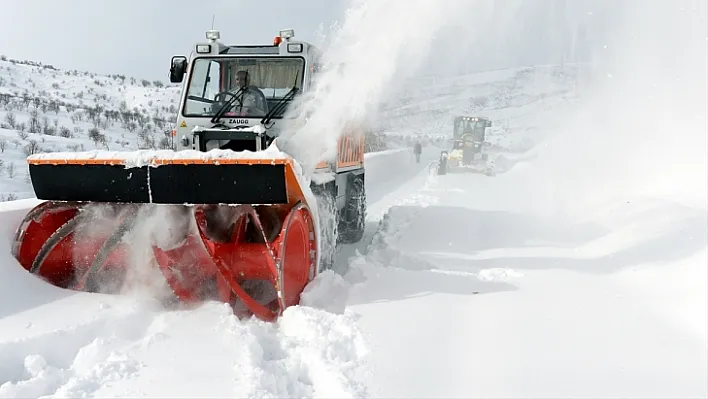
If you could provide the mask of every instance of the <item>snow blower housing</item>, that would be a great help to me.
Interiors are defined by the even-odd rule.
[[[28,157],[30,175],[37,198],[46,200],[27,214],[14,236],[13,254],[25,269],[60,287],[93,292],[120,291],[130,285],[131,249],[148,241],[150,255],[141,261],[160,271],[174,298],[188,303],[214,299],[231,304],[236,314],[274,320],[288,307],[298,303],[301,292],[320,270],[321,241],[330,230],[316,227],[312,199],[305,192],[296,161],[271,145],[280,133],[283,114],[299,95],[310,90],[319,67],[320,52],[309,43],[293,40],[293,30],[283,30],[269,45],[231,46],[219,42],[219,31],[206,31],[207,42],[197,43],[189,57],[174,56],[170,65],[170,82],[183,84],[178,111],[174,150],[123,152],[102,151],[38,154]],[[364,180],[364,127],[355,128],[340,135],[337,159],[322,160],[316,170],[336,176],[320,187],[313,183],[313,191],[329,196],[336,205],[340,242],[360,241],[364,228],[365,203]]]

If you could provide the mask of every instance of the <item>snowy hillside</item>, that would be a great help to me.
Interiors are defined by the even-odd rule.
[[[485,116],[493,121],[489,139],[495,146],[516,151],[527,150],[544,138],[542,133],[535,130],[539,123],[549,127],[553,124],[552,120],[540,120],[548,117],[544,110],[572,103],[577,97],[576,87],[578,83],[581,64],[560,66],[534,66],[485,72],[452,77],[430,77],[409,82],[406,89],[389,95],[390,99],[382,108],[380,118],[381,128],[390,130],[389,135],[402,137],[409,141],[424,135],[430,135],[438,139],[448,140],[452,134],[452,118],[459,115]],[[513,130],[513,137],[508,136]]]
[[[168,148],[171,144],[171,132],[176,114],[176,103],[179,93],[179,86],[167,86],[161,81],[149,81],[120,75],[104,76],[88,72],[59,70],[49,65],[28,61],[20,61],[1,56],[0,61],[0,162],[0,201],[15,198],[28,198],[34,195],[29,184],[25,159],[27,155],[40,152],[67,151],[80,151],[94,149],[111,149]]]
[[[63,71],[37,62],[13,60],[3,56],[0,60],[0,149],[2,154],[0,165],[0,201],[33,197],[25,162],[25,156],[39,152],[80,151],[95,149],[124,150],[169,148],[180,87],[120,75],[104,76],[82,71]],[[459,114],[482,114],[493,119],[495,124],[490,131],[490,140],[494,145],[508,149],[512,146],[527,148],[541,137],[531,127],[526,134],[533,136],[524,141],[517,132],[513,142],[507,138],[512,123],[528,126],[536,111],[573,101],[577,67],[552,67],[521,68],[474,74],[454,78],[430,78],[414,84],[416,95],[429,98],[411,104],[409,91],[391,93],[394,99],[382,105],[374,128],[386,136],[370,136],[368,145],[393,148],[412,145],[413,140],[422,139],[425,143],[432,137],[439,146],[451,136],[452,118]],[[400,131],[400,127],[413,127],[412,131]]]

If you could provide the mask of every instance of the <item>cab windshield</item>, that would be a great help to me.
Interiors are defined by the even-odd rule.
[[[467,120],[461,119],[456,122],[454,131],[454,135],[457,139],[466,134],[471,134],[473,141],[483,141],[486,124],[485,120]]]
[[[286,58],[260,57],[241,57],[237,58],[199,58],[195,60],[183,112],[184,117],[213,117],[222,105],[227,102],[245,86],[243,92],[230,108],[223,116],[254,117],[263,117],[295,86],[300,89],[303,81],[304,59],[293,57]],[[275,117],[281,117],[284,111],[280,111]]]

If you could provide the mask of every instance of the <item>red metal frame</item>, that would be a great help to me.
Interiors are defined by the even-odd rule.
[[[198,230],[189,234],[183,244],[174,249],[164,250],[153,244],[155,262],[176,297],[187,304],[213,299],[233,304],[238,300],[248,311],[236,314],[241,317],[253,315],[263,320],[274,321],[287,307],[299,304],[300,294],[314,275],[317,250],[316,233],[311,211],[302,201],[292,205],[278,206],[274,214],[278,216],[279,232],[269,241],[258,211],[251,204],[231,207],[234,228],[227,240],[223,242],[209,235],[206,215],[210,207],[202,205],[193,207],[193,215]],[[93,226],[106,226],[98,236],[92,236],[90,240],[76,240],[74,230],[55,240],[70,223],[81,221],[82,204],[44,202],[33,209],[18,229],[15,239],[14,255],[25,269],[58,286],[75,290],[90,290],[89,282],[92,277],[108,268],[125,273],[128,266],[129,250],[126,244],[116,245],[98,266],[89,267],[123,220],[90,220]],[[243,287],[244,280],[266,280],[278,294],[275,300],[262,304]],[[215,279],[219,298],[207,298],[202,293],[202,287]],[[256,241],[245,236],[249,225],[258,235]],[[37,261],[40,252],[46,252],[46,257]]]

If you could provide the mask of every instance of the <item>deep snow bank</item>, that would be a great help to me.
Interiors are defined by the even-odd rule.
[[[138,395],[185,397],[193,396],[212,397],[236,396],[243,397],[366,397],[366,388],[357,382],[365,371],[361,361],[367,351],[353,313],[345,309],[347,294],[342,278],[329,271],[320,276],[304,293],[301,306],[288,309],[277,324],[237,320],[225,304],[208,303],[195,309],[165,310],[146,292],[135,292],[123,297],[71,292],[54,287],[28,274],[9,253],[16,228],[27,212],[42,201],[29,199],[0,203],[0,359],[0,397],[31,396]],[[378,185],[371,193],[401,184],[417,170],[409,152],[404,149],[366,154],[367,184]]]
[[[668,201],[644,198],[629,202],[616,198],[615,206],[584,220],[541,212],[536,204],[526,203],[527,193],[516,190],[528,179],[534,162],[525,168],[492,178],[469,174],[430,176],[417,190],[399,198],[386,214],[369,250],[354,259],[345,278],[349,291],[347,307],[360,315],[358,324],[369,341],[371,374],[366,382],[373,397],[697,397],[706,396],[708,291],[706,211]]]
[[[365,389],[357,384],[361,357],[367,352],[352,313],[341,308],[333,314],[331,300],[321,297],[316,289],[310,288],[303,306],[289,308],[277,324],[237,320],[227,304],[207,303],[195,309],[166,311],[153,299],[138,294],[121,297],[70,292],[51,286],[29,274],[10,256],[10,246],[14,229],[25,214],[37,201],[27,200],[4,203],[0,215],[0,352],[0,397],[36,397],[48,395],[75,397],[88,395],[129,396],[140,395],[182,397],[329,397],[366,396]],[[328,312],[307,304],[327,304]]]
[[[47,395],[74,397],[89,395],[103,396],[204,397],[330,397],[365,396],[365,391],[355,383],[357,360],[365,351],[350,314],[339,316],[313,308],[303,307],[289,309],[277,325],[237,321],[227,305],[208,303],[195,310],[171,312],[161,311],[148,302],[125,299],[116,302],[83,297],[55,303],[55,310],[37,308],[25,315],[25,329],[13,339],[1,337],[0,354],[3,360],[0,370],[0,397],[35,397]],[[47,320],[60,307],[64,315],[49,326]],[[35,320],[43,320],[46,330],[34,324]],[[3,321],[3,331],[8,321]]]

